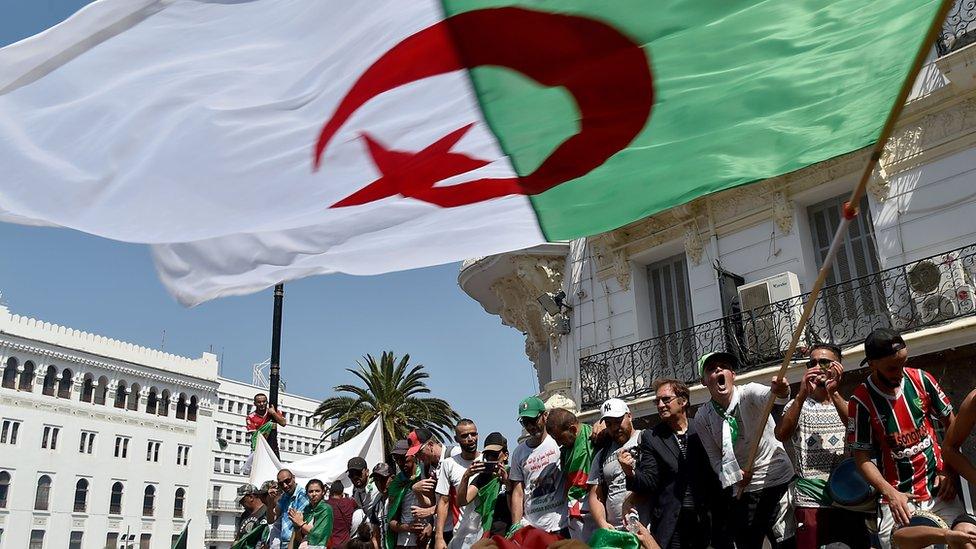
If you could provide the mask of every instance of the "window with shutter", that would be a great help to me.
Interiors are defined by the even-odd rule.
[[[653,337],[670,336],[659,340],[659,344],[652,346],[653,362],[652,371],[664,372],[668,375],[676,375],[684,365],[692,363],[695,351],[693,333],[690,329],[693,324],[691,301],[685,255],[681,254],[647,266],[648,286],[650,300]]]

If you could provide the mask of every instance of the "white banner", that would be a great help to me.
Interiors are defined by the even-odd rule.
[[[310,479],[316,478],[324,482],[326,487],[335,480],[341,480],[347,489],[352,485],[346,474],[348,460],[357,456],[365,459],[370,468],[384,459],[383,439],[379,418],[367,428],[347,442],[319,454],[290,463],[283,463],[274,454],[264,437],[258,437],[257,445],[251,461],[250,482],[259,487],[264,481],[276,479],[280,469],[287,468],[293,473],[298,484],[302,486]]]

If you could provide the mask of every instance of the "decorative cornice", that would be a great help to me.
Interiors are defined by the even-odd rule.
[[[167,417],[132,412],[124,413],[115,412],[114,407],[75,402],[63,399],[20,397],[16,392],[0,391],[0,405],[7,407],[40,410],[61,415],[68,415],[110,422],[118,424],[145,427],[151,425],[154,429],[192,436],[196,433],[197,423],[178,420],[167,421]]]
[[[533,363],[537,363],[541,351],[551,344],[556,346],[560,336],[552,329],[551,322],[547,321],[548,314],[543,310],[537,299],[541,294],[557,292],[561,286],[565,260],[561,257],[529,255],[513,255],[510,259],[514,265],[514,275],[503,277],[491,285],[491,289],[502,303],[502,307],[499,313],[503,324],[517,329],[526,335],[525,352]]]
[[[788,234],[792,229],[794,218],[794,207],[793,202],[789,200],[785,192],[781,190],[772,194],[772,201],[771,208],[773,220],[781,234]]]
[[[8,339],[0,338],[0,348],[34,355],[54,360],[103,369],[118,374],[122,377],[126,376],[140,378],[206,392],[214,392],[217,385],[216,381],[211,385],[186,381],[173,376],[127,367],[117,363],[84,356],[80,353],[65,351],[58,351],[24,342],[13,341]],[[35,376],[41,368],[39,364],[35,369]]]

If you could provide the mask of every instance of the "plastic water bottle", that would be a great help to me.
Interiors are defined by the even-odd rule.
[[[625,522],[627,530],[631,533],[635,535],[638,533],[638,524],[640,519],[639,514],[636,509],[631,509],[627,514],[625,518]]]

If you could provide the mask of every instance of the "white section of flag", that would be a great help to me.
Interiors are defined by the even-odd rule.
[[[459,179],[470,180],[486,174],[509,176],[514,170],[484,122],[466,75],[460,72],[425,79],[381,94],[364,105],[338,132],[324,155],[321,171],[312,172],[312,152],[320,131],[350,86],[366,68],[398,42],[440,20],[442,6],[435,0],[349,2],[345,0],[99,0],[50,31],[0,50],[0,205],[0,219],[68,227],[118,240],[156,244],[153,253],[165,285],[184,303],[193,304],[222,295],[248,293],[291,278],[331,272],[370,274],[425,266],[527,247],[544,241],[528,199],[515,196],[448,210],[398,196],[361,206],[331,210],[327,207],[379,177],[361,135],[365,131],[394,151],[419,151],[454,130],[474,122],[474,126],[453,149],[492,163]]]

